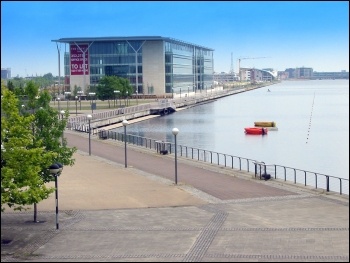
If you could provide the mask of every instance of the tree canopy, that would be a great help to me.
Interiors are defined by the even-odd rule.
[[[65,140],[61,140],[66,124],[66,120],[59,119],[57,110],[50,107],[49,104],[51,98],[47,91],[38,92],[39,88],[33,81],[26,84],[25,92],[25,96],[19,99],[12,91],[8,90],[6,86],[2,84],[1,89],[1,146],[2,150],[1,155],[1,210],[3,211],[6,205],[17,210],[23,209],[25,205],[29,205],[38,203],[42,200],[47,199],[54,190],[54,188],[49,188],[44,184],[55,179],[49,172],[48,167],[52,164],[58,162],[64,165],[73,165],[74,163],[72,156],[76,149],[67,147]]]
[[[115,95],[114,91],[119,91],[119,96],[125,97],[125,96],[133,94],[133,88],[130,84],[130,83],[128,79],[122,78],[115,76],[105,76],[100,79],[100,80],[96,90],[96,94],[99,99],[104,100],[109,100],[115,98],[116,95]]]

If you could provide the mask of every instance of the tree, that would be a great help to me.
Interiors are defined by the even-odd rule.
[[[9,80],[7,84],[8,89],[13,92],[14,92],[15,88],[15,86],[11,80]]]
[[[4,204],[17,210],[21,210],[23,206],[37,203],[42,200],[48,198],[49,194],[53,192],[55,188],[47,188],[40,174],[44,167],[49,167],[58,155],[54,152],[45,150],[41,141],[37,141],[34,148],[33,137],[31,126],[34,119],[34,115],[22,116],[19,111],[17,99],[13,93],[7,90],[3,90],[2,86],[1,115],[1,143],[2,147],[1,158],[1,211],[5,210]]]
[[[26,200],[24,196],[11,201],[2,198],[2,210],[3,208],[3,199],[8,206],[16,206],[16,209],[22,209],[24,205],[34,204],[34,221],[36,221],[36,204],[42,200],[46,199],[53,190],[52,189],[46,190],[45,183],[54,180],[47,168],[53,163],[58,162],[64,165],[73,165],[74,163],[72,156],[76,150],[76,147],[71,148],[67,147],[66,140],[61,138],[65,129],[68,116],[68,112],[63,120],[59,118],[58,112],[49,105],[51,98],[47,90],[38,94],[38,87],[33,83],[28,83],[25,91],[27,98],[25,106],[25,111],[21,114],[17,99],[12,93],[4,89],[4,93],[9,94],[1,100],[2,112],[3,115],[1,119],[2,125],[1,140],[5,147],[7,153],[2,160],[4,160],[6,169],[9,160],[13,157],[8,154],[9,144],[3,140],[14,137],[21,141],[23,136],[31,138],[24,140],[26,149],[35,151],[41,150],[40,155],[45,156],[47,155],[46,162],[37,163],[40,169],[32,169],[36,172],[30,175],[37,179],[38,188],[29,193]],[[5,133],[2,127],[14,127],[18,123],[25,127],[27,134],[14,134],[10,132]],[[17,106],[3,112],[3,106],[11,103]],[[27,158],[28,166],[32,160],[35,164],[39,157]],[[18,118],[6,118],[13,112],[17,112]],[[28,120],[25,125],[18,121],[19,117]],[[22,172],[16,172],[26,179],[27,174],[22,174]],[[15,185],[10,191],[18,191]],[[13,173],[9,175],[9,181],[14,174]],[[10,98],[15,97],[14,99],[4,99],[8,97]]]
[[[105,76],[100,79],[99,84],[96,89],[97,97],[102,100],[106,100],[107,98],[109,105],[109,109],[110,107],[110,99],[114,97],[115,96],[114,91],[119,90],[123,89],[122,88],[121,84],[117,76]]]

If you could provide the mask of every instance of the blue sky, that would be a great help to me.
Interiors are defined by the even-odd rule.
[[[279,2],[269,1],[130,1],[43,1],[1,1],[1,68],[11,68],[11,76],[39,76],[48,73],[58,76],[58,58],[56,44],[50,40],[69,37],[139,36],[156,36],[169,37],[214,49],[214,71],[219,72],[228,72],[231,68],[231,52],[233,60],[233,68],[236,72],[238,67],[237,57],[265,57],[267,58],[241,60],[241,67],[272,68],[281,71],[291,67],[311,67],[316,71],[349,71],[349,1],[283,1]],[[61,61],[61,75],[63,75],[63,55]],[[62,43],[61,54],[65,48]]]

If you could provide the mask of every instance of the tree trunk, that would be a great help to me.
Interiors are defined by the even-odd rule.
[[[34,203],[34,221],[35,223],[39,222],[37,219],[37,203]]]

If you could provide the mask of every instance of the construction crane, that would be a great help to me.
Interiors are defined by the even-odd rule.
[[[246,59],[255,59],[270,58],[268,57],[241,57],[239,58],[238,59],[238,74],[240,74],[240,61]]]

